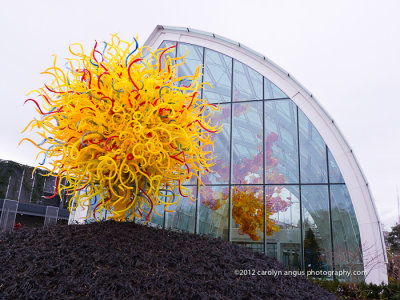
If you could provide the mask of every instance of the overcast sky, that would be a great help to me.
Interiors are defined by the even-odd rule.
[[[16,147],[22,136],[20,132],[36,113],[31,102],[23,106],[29,91],[42,86],[48,78],[39,74],[52,63],[52,54],[58,54],[61,60],[66,56],[69,43],[79,42],[92,47],[95,40],[99,41],[108,40],[111,33],[119,33],[121,38],[129,40],[138,35],[140,44],[144,43],[157,24],[189,27],[215,33],[237,41],[261,53],[289,72],[313,94],[333,118],[352,148],[368,180],[381,219],[387,230],[397,222],[397,209],[396,186],[400,184],[400,127],[399,122],[400,100],[400,1],[337,0],[331,1],[249,1],[102,1],[7,1],[2,3],[0,14],[0,139],[0,158],[37,166],[35,158],[36,149],[27,143]]]

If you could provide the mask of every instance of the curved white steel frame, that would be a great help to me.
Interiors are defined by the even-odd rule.
[[[255,70],[271,81],[293,100],[298,107],[302,110],[319,132],[333,155],[343,176],[352,201],[359,227],[363,253],[364,268],[366,272],[366,283],[379,283],[388,281],[386,266],[387,261],[381,226],[370,190],[367,182],[351,148],[337,127],[334,121],[308,91],[303,87],[288,73],[263,56],[238,43],[214,34],[186,28],[162,26],[158,25],[144,44],[154,50],[165,40],[181,42],[202,46],[217,51],[234,58]]]

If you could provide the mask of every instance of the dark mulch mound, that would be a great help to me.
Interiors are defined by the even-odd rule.
[[[138,299],[142,298],[195,299],[211,298],[216,299],[251,299],[255,298],[316,299],[334,299],[335,297],[303,277],[249,275],[245,276],[235,275],[233,270],[284,270],[283,266],[274,260],[246,248],[234,245],[222,240],[196,235],[153,228],[132,223],[103,222],[95,224],[66,226],[62,225],[45,228],[25,228],[18,231],[0,235],[0,298],[9,299],[29,298],[38,299],[65,299],[88,298],[96,299],[123,298]]]

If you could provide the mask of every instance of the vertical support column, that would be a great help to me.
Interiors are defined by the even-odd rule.
[[[43,185],[43,189],[42,196],[41,196],[39,201],[41,202],[38,204],[43,204],[41,205],[45,204],[43,202],[43,197],[44,197],[43,195],[45,191],[46,187],[46,184],[48,176],[45,176]]]
[[[10,186],[11,177],[10,175],[9,179],[6,193],[5,198],[6,199],[8,199],[9,186]]]
[[[296,109],[297,119],[297,132],[298,152],[298,166],[299,186],[299,194],[300,214],[300,219],[301,247],[301,268],[304,272],[305,271],[305,267],[304,248],[304,242],[303,238],[304,234],[303,229],[303,213],[302,196],[301,175],[301,161],[300,146],[300,142],[299,115],[299,109],[297,105]]]
[[[13,230],[18,206],[18,201],[14,200],[10,200],[4,199],[0,220],[0,231],[4,231]]]
[[[199,204],[200,198],[200,190],[199,179],[197,179],[196,199],[196,203],[195,222],[195,228],[194,233],[199,233],[199,229],[200,209],[200,202]],[[203,53],[202,60],[203,70],[201,78],[201,83],[205,82],[204,81],[205,67],[205,49],[203,46]],[[204,99],[204,92],[203,86],[200,91],[200,98],[203,99]],[[199,171],[197,171],[198,178],[201,175]],[[199,144],[200,146],[200,142],[199,140]]]
[[[21,182],[20,186],[17,200],[20,201],[20,196],[22,189],[24,178],[25,172],[25,168],[24,168],[21,180]]]
[[[163,222],[162,227],[164,230],[166,226],[166,219],[167,215],[166,210],[166,205],[164,204],[163,218]],[[164,201],[166,202],[166,197],[164,197]],[[167,195],[168,192],[166,190],[165,194]]]
[[[263,110],[262,115],[263,116],[262,121],[263,126],[262,139],[262,146],[263,160],[262,158],[263,166],[263,181],[262,179],[263,185],[263,230],[264,254],[267,255],[267,228],[266,223],[267,219],[266,208],[266,189],[265,184],[266,173],[265,166],[266,168],[265,155],[265,130],[266,132],[265,123],[265,93],[264,89],[265,83],[264,81],[265,79],[263,75],[262,86],[263,93],[262,110]]]
[[[330,231],[330,235],[332,262],[332,270],[335,271],[335,267],[334,250],[333,236],[332,219],[331,199],[330,181],[329,168],[329,164],[328,149],[327,145],[325,145],[326,159],[327,169],[328,189],[328,195],[329,215]],[[333,274],[333,279],[336,279],[336,276],[334,271]]]
[[[230,145],[229,172],[229,205],[228,226],[228,241],[232,241],[231,235],[232,211],[232,198],[231,200],[232,194],[231,190],[232,188],[232,159],[233,154],[232,141],[233,119],[233,75],[234,65],[233,67],[234,61],[232,57],[231,64],[231,89],[230,106],[231,110],[230,121]]]
[[[195,218],[194,233],[199,233],[199,215],[200,203],[199,205],[200,197],[200,187],[198,183],[197,182],[196,195],[195,212]],[[200,176],[199,172],[197,172],[198,174],[198,176]]]
[[[61,192],[61,196],[60,201],[59,208],[62,209],[64,205],[65,200],[66,201],[65,197],[66,199],[65,194],[66,196],[66,190],[62,190]],[[65,187],[66,185],[66,179],[65,178],[60,182],[60,186],[62,183]],[[63,182],[64,180],[64,184]]]
[[[36,169],[35,169],[32,175],[32,183],[30,196],[29,203],[32,203],[32,199],[34,187],[36,175]]]
[[[281,257],[281,250],[280,243],[281,245],[280,241],[277,241],[276,246],[276,258],[279,262],[283,263],[283,259],[282,258],[284,257]]]

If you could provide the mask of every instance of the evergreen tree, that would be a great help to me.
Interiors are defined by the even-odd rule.
[[[321,262],[320,258],[321,254],[320,248],[313,232],[311,228],[310,228],[305,232],[304,245],[304,252],[306,269],[319,270],[321,269]]]
[[[393,227],[392,226],[392,230],[389,234],[387,240],[389,244],[390,248],[390,249],[392,252],[393,253],[400,252],[400,224],[398,224]]]

